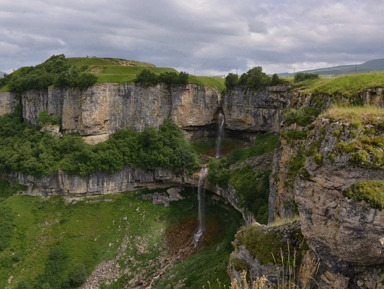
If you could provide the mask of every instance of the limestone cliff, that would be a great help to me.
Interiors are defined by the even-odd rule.
[[[130,83],[121,84],[105,83],[91,87],[86,90],[50,88],[46,91],[23,93],[21,97],[23,106],[23,117],[34,125],[40,112],[45,111],[57,115],[62,119],[61,128],[63,132],[76,132],[86,136],[110,134],[121,128],[130,127],[139,131],[147,127],[158,127],[165,119],[170,118],[180,127],[197,126],[202,126],[211,124],[220,101],[220,94],[214,89],[192,84],[185,87],[177,87],[169,89],[162,85],[144,87]]]
[[[161,168],[144,170],[125,167],[123,170],[112,174],[101,173],[97,173],[82,177],[75,175],[69,175],[61,171],[45,177],[36,177],[25,175],[21,173],[15,173],[10,175],[21,184],[27,187],[25,193],[29,195],[49,196],[56,195],[60,195],[68,197],[74,197],[98,195],[123,192],[137,190],[141,188],[152,188],[169,187],[175,185],[197,185],[197,179],[192,176],[176,175],[170,171]]]
[[[253,90],[244,88],[236,88],[228,92],[223,101],[223,108],[225,112],[226,120],[226,128],[233,130],[238,130],[258,132],[262,131],[271,132],[280,132],[280,125],[283,119],[282,110],[287,108],[290,102],[291,94],[288,93],[287,86],[273,86],[271,87],[264,87],[257,90]]]
[[[15,108],[18,103],[18,99],[15,94],[16,93],[8,92],[0,92],[0,116],[4,114],[11,113],[13,112]]]

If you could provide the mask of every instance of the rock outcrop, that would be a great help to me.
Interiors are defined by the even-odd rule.
[[[11,113],[12,113],[19,102],[17,96],[16,98],[16,94],[11,92],[0,92],[0,116],[4,114]]]
[[[374,181],[383,179],[383,170],[379,163],[369,165],[359,161],[358,157],[364,148],[357,145],[352,151],[342,149],[342,145],[352,143],[356,136],[355,127],[349,123],[342,120],[337,121],[320,118],[315,123],[315,128],[308,140],[307,145],[315,144],[319,146],[317,156],[309,156],[306,161],[304,174],[296,180],[294,190],[302,225],[302,233],[306,237],[309,247],[314,251],[321,262],[321,271],[325,274],[332,275],[334,280],[326,286],[333,288],[363,288],[379,288],[384,280],[383,272],[381,268],[384,263],[384,211],[377,207],[371,205],[368,200],[356,199],[346,195],[345,191],[353,185],[363,181]],[[365,122],[360,130],[370,129],[366,136],[374,137],[382,134],[382,127]],[[372,272],[382,272],[374,277],[366,280],[366,275],[372,276]]]
[[[223,108],[225,112],[226,122],[226,129],[258,132],[262,131],[269,132],[279,132],[281,123],[283,119],[282,110],[287,108],[290,102],[291,94],[288,93],[287,86],[280,86],[265,87],[258,90],[254,90],[243,88],[236,88],[228,92],[223,101]]]
[[[68,89],[50,88],[46,91],[32,92],[23,93],[21,97],[23,108],[23,117],[30,123],[34,125],[40,112],[44,111],[57,115],[61,118],[61,130],[65,133],[71,133],[76,132],[86,136],[103,135],[110,134],[121,128],[130,127],[139,131],[147,127],[158,127],[166,119],[171,118],[179,127],[198,126],[210,125],[220,102],[220,95],[216,89],[191,84],[183,87],[168,88],[162,85],[147,87],[140,86],[133,83],[118,84],[110,83],[105,83],[88,88],[83,91],[76,89]]]
[[[158,168],[145,170],[126,167],[123,170],[112,174],[101,173],[97,173],[82,177],[75,175],[69,175],[61,171],[45,177],[38,177],[30,176],[19,173],[15,173],[10,175],[21,184],[27,187],[25,194],[44,196],[59,195],[71,197],[98,195],[122,192],[137,190],[141,188],[147,188],[151,189],[156,188],[184,185],[197,185],[197,180],[190,176],[176,175],[168,170]]]

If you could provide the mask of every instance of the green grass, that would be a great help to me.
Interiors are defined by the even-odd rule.
[[[157,67],[152,64],[142,62],[113,58],[95,58],[91,57],[89,58],[69,58],[69,63],[79,67],[88,66],[86,71],[95,74],[98,79],[98,83],[116,83],[133,82],[135,79],[137,74],[144,69],[148,69],[157,74],[168,72],[177,72],[175,69],[167,67]],[[203,85],[209,87],[216,87],[219,91],[223,91],[225,88],[225,79],[217,77],[201,76],[189,75],[189,83]]]
[[[11,226],[7,230],[10,234],[9,241],[0,255],[0,288],[17,288],[17,284],[22,281],[31,284],[36,283],[36,279],[43,274],[49,263],[48,258],[52,248],[58,248],[68,258],[61,273],[61,278],[68,278],[72,270],[80,264],[84,264],[89,275],[96,265],[115,256],[124,236],[128,235],[132,245],[126,249],[127,254],[136,260],[134,264],[131,262],[121,263],[120,266],[128,266],[132,273],[139,272],[141,268],[145,268],[146,274],[150,277],[158,269],[157,264],[148,265],[148,260],[153,260],[165,253],[164,248],[165,232],[168,227],[174,225],[187,218],[197,218],[197,202],[195,190],[187,190],[183,194],[186,198],[182,201],[174,202],[168,207],[153,205],[151,201],[142,201],[139,193],[128,193],[104,196],[85,200],[70,204],[65,202],[62,198],[56,197],[45,200],[39,197],[21,196],[10,196],[0,203],[3,208]],[[204,258],[204,265],[208,268],[215,268],[197,276],[192,274],[184,276],[191,280],[186,288],[200,288],[208,280],[215,280],[217,276],[221,278],[226,275],[226,261],[230,252],[230,243],[237,228],[240,217],[234,210],[221,204],[213,204],[208,201],[207,210],[207,220],[219,219],[219,215],[224,216],[219,225],[217,237],[212,239],[208,247],[177,265],[185,268],[186,272],[195,272],[201,264],[200,258]],[[137,252],[135,235],[146,239],[148,244],[146,253]],[[216,247],[223,242],[223,248],[220,252],[216,252]],[[10,275],[14,275],[11,284],[7,284]],[[112,284],[104,288],[121,288]]]
[[[244,245],[251,255],[257,258],[261,264],[282,264],[281,253],[282,252],[290,257],[290,260],[285,260],[289,263],[293,261],[294,254],[293,253],[293,245],[289,246],[285,238],[283,230],[279,230],[279,226],[269,227],[269,228],[258,225],[252,225],[243,228],[236,233],[236,238],[239,242],[238,246]],[[303,237],[300,230],[293,232],[293,236],[300,242],[300,247],[304,246]]]
[[[176,72],[176,70],[172,68],[162,67],[157,67],[152,64],[141,62],[128,60],[112,58],[94,58],[69,58],[69,64],[79,67],[87,66],[86,72],[92,73],[96,75],[98,80],[97,83],[116,83],[133,82],[135,79],[137,74],[144,69],[149,69],[153,72],[157,74],[168,72]]]
[[[225,79],[218,77],[200,76],[190,75],[189,78],[189,82],[193,84],[196,84],[203,85],[207,87],[215,87],[217,88],[219,92],[223,92],[225,89]]]
[[[334,121],[338,121],[340,120],[352,123],[353,124],[357,124],[357,127],[363,123],[376,123],[380,120],[384,124],[384,108],[379,107],[375,106],[353,106],[349,107],[333,106],[321,115],[323,117],[329,118]]]
[[[210,139],[199,141],[195,141],[191,142],[191,144],[195,151],[200,154],[208,156],[215,156],[217,143],[216,145],[216,138],[212,138]],[[248,143],[244,141],[235,139],[225,138],[224,138],[221,143],[220,149],[221,148],[222,155],[227,155],[234,151],[235,150],[245,147]]]
[[[360,181],[350,187],[343,192],[345,196],[349,197],[359,202],[364,200],[364,201],[368,202],[371,207],[382,210],[384,207],[384,181],[380,180],[368,180],[366,181]]]
[[[356,95],[360,92],[368,88],[383,87],[384,85],[384,72],[375,72],[371,73],[354,74],[333,76],[330,78],[322,78],[315,80],[311,80],[300,82],[294,85],[294,87],[304,93],[322,94],[331,95],[339,94],[347,97],[351,97]]]

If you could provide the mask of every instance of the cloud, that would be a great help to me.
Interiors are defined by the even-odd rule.
[[[35,65],[55,54],[64,53],[67,57],[83,56],[118,57],[154,63],[158,66],[170,66],[201,74],[224,74],[230,71],[244,72],[254,66],[263,66],[264,70],[269,73],[307,69],[321,66],[357,63],[372,59],[384,57],[381,48],[384,38],[381,31],[384,24],[384,3],[378,0],[359,1],[355,0],[324,0],[320,2],[315,0],[274,0],[270,1],[236,0],[145,0],[141,1],[125,0],[95,0],[91,1],[79,0],[43,0],[25,1],[1,0],[0,23],[0,70],[7,71],[28,65]]]

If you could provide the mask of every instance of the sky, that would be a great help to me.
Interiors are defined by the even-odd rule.
[[[84,57],[88,56],[113,57],[147,62],[160,66],[172,67],[195,75],[224,75],[230,72],[240,74],[255,66],[262,66],[265,73],[291,72],[345,64],[356,64],[375,59],[384,58],[384,1],[380,0],[238,0],[19,0],[0,0],[0,71],[11,72],[19,67],[37,65],[53,55],[63,54],[67,57]]]

